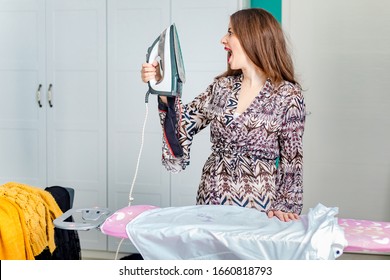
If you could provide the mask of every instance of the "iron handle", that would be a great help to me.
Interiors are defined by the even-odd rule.
[[[50,84],[48,88],[47,96],[49,105],[51,107],[53,107],[52,100],[52,84]]]
[[[42,85],[43,84],[39,84],[38,88],[36,92],[36,99],[39,107],[41,108],[42,106],[40,97],[40,93]]]

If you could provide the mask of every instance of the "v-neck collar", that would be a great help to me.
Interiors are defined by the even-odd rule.
[[[238,98],[242,83],[243,79],[242,73],[239,77],[235,77],[236,81],[234,79],[233,84],[236,85],[232,87],[232,92],[229,97],[228,100],[224,116],[225,120],[225,125],[228,126],[233,122],[241,118],[249,112],[256,102],[263,96],[269,97],[271,94],[273,89],[273,85],[270,79],[267,79],[262,87],[259,92],[246,109],[238,116],[234,118],[234,113],[236,112],[238,104]]]

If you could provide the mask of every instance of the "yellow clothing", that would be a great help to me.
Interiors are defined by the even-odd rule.
[[[21,240],[24,240],[25,246],[25,259],[31,259],[30,250],[33,256],[38,256],[47,246],[52,253],[55,248],[54,229],[53,220],[62,214],[61,210],[52,195],[48,192],[39,188],[18,183],[11,182],[0,186],[0,197],[3,201],[7,199],[9,203],[2,203],[2,218],[0,221],[1,243],[1,251],[0,256],[3,260],[3,255],[12,257],[21,258],[21,253],[13,252],[18,255],[14,255],[12,252],[14,245],[4,239],[14,234],[14,239],[18,238],[19,248],[22,248]],[[9,217],[8,222],[3,217],[4,215]],[[18,211],[18,219],[16,218],[15,211]],[[12,218],[8,216],[12,214]],[[19,225],[15,225],[18,223],[19,219]]]
[[[11,260],[34,259],[34,256],[31,249],[28,238],[26,225],[23,213],[18,206],[13,203],[6,198],[0,196],[0,260]]]

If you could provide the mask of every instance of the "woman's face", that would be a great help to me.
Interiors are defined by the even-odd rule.
[[[236,70],[245,68],[248,64],[248,59],[237,37],[234,33],[234,31],[230,23],[229,25],[227,34],[222,37],[221,42],[224,46],[224,48],[228,53],[227,57],[229,65],[232,70]]]

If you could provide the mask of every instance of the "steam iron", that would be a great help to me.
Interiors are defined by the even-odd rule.
[[[181,97],[183,86],[185,82],[185,71],[178,34],[174,23],[164,30],[148,49],[146,59],[148,63],[152,63],[156,60],[159,64],[161,77],[160,81],[152,80],[147,83],[149,88],[146,95],[145,101],[147,104],[149,93],[161,96],[166,96],[168,104],[163,104],[159,97],[159,109],[167,112],[164,124],[164,135],[167,140],[169,148],[175,157],[179,157],[183,156],[183,150],[179,142],[178,115],[180,111],[179,106],[179,101]]]
[[[172,24],[162,32],[149,48],[147,52],[147,62],[151,63],[156,60],[159,64],[161,76],[162,77],[160,81],[152,80],[148,82],[149,89],[149,93],[166,96],[181,96],[183,84],[185,81],[185,72],[181,50],[178,34],[175,24]]]

